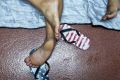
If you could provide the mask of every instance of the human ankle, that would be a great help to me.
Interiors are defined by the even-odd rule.
[[[44,49],[51,50],[53,47],[54,49],[54,47],[56,43],[57,42],[53,39],[48,39],[48,41],[47,39],[43,45]]]

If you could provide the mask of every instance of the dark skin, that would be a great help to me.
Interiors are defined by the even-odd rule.
[[[25,62],[27,66],[33,67],[37,67],[36,68],[43,64],[44,64],[44,63],[50,56],[56,44],[56,40],[58,39],[59,35],[59,33],[60,19],[61,15],[63,6],[63,0],[28,0],[29,2],[39,10],[42,12],[45,17],[46,29],[46,37],[43,44],[31,55],[25,58]],[[108,4],[106,13],[102,18],[102,20],[108,20],[116,16],[117,14],[117,12],[120,8],[120,0],[108,0]]]

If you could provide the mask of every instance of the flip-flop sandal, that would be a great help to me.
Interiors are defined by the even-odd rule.
[[[34,68],[30,67],[30,71],[33,73],[35,80],[49,80],[48,74],[50,69],[50,66],[48,62],[46,61],[45,63],[37,68]],[[32,55],[36,50],[37,49],[34,49],[28,54]]]
[[[61,24],[60,31],[60,32],[62,40],[63,40],[68,43],[72,44],[79,48],[83,50],[87,50],[90,46],[90,39],[85,36],[77,30],[66,24],[62,25]]]

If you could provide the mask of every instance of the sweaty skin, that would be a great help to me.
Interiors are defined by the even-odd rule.
[[[108,3],[106,13],[102,18],[102,20],[108,20],[113,18],[117,16],[117,13],[120,8],[120,0],[108,0]]]
[[[29,2],[39,10],[42,12],[45,17],[46,29],[46,37],[43,44],[31,55],[25,58],[25,60],[24,60],[27,66],[33,67],[37,67],[36,68],[43,64],[47,59],[49,59],[50,56],[56,44],[56,41],[59,36],[59,32],[60,20],[61,15],[63,6],[63,1],[61,0],[29,0]]]

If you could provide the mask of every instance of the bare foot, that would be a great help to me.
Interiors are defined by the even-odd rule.
[[[25,60],[24,60],[27,66],[34,67],[36,68],[45,63],[46,61],[50,56],[53,50],[55,45],[55,41],[54,40],[50,40],[48,41],[42,46],[38,49],[31,55],[25,58]]]
[[[108,4],[106,13],[102,18],[102,20],[108,20],[113,18],[117,16],[117,12],[119,8],[119,1],[117,0],[107,0],[109,1]]]
[[[55,29],[55,37],[58,41],[60,37],[60,26],[56,26]]]

